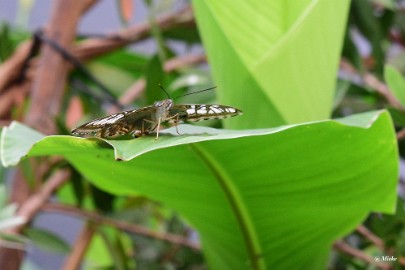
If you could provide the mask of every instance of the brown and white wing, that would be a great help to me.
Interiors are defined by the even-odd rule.
[[[70,132],[75,135],[82,136],[87,134],[91,134],[96,137],[105,138],[113,138],[126,135],[138,133],[143,134],[148,133],[154,129],[154,125],[153,118],[155,109],[152,105],[148,107],[140,108],[141,109],[130,110],[118,113],[95,119],[76,128]]]
[[[170,115],[172,118],[168,121],[173,123],[177,121],[180,122],[184,122],[188,121],[195,122],[203,120],[218,119],[223,119],[243,114],[242,111],[234,107],[222,105],[210,104],[188,104],[186,105],[174,105],[170,111]]]

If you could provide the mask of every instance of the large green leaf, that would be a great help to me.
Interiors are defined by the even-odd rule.
[[[329,118],[333,105],[335,79],[349,3],[349,0],[306,0],[302,1],[288,0],[242,1],[225,0],[219,1],[206,1],[194,0],[193,4],[198,24],[215,80],[218,86],[219,99],[222,103],[238,107],[245,112],[245,116],[227,121],[224,126],[235,128],[259,128],[324,119]]]
[[[179,129],[184,135],[178,136],[173,128],[156,140],[151,136],[126,141],[75,138],[68,136],[49,136],[38,140],[37,133],[16,122],[3,130],[0,148],[3,163],[8,166],[16,163],[24,156],[62,155],[97,186],[112,193],[126,195],[143,193],[151,198],[162,202],[182,214],[200,233],[205,254],[212,269],[274,269],[324,269],[331,244],[336,239],[348,233],[372,211],[392,213],[395,205],[398,168],[396,139],[389,114],[384,111],[361,114],[339,120],[331,120],[259,130],[231,131],[181,125]],[[32,149],[26,148],[31,143]],[[20,145],[23,149],[17,152]]]

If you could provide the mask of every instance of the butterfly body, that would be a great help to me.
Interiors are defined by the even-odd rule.
[[[156,130],[157,134],[156,138],[158,138],[160,127],[162,123],[170,123],[176,125],[183,122],[194,122],[202,120],[217,119],[221,119],[239,115],[243,113],[239,109],[229,106],[222,105],[196,104],[174,105],[172,99],[166,99],[164,100],[155,102],[153,105],[134,110],[130,110],[95,119],[72,130],[72,134],[79,135],[94,134],[92,136],[109,139],[129,135],[133,137],[139,137],[150,133]]]

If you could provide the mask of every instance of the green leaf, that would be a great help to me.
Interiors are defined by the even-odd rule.
[[[2,208],[6,205],[9,200],[8,197],[8,193],[6,187],[2,182],[0,185],[0,208]],[[0,168],[5,168],[1,165],[3,164],[0,164]],[[1,152],[0,155],[1,157]]]
[[[152,104],[156,101],[162,99],[162,97],[167,98],[164,92],[159,88],[159,84],[163,84],[163,81],[165,76],[163,70],[162,64],[157,54],[150,59],[150,60],[146,68],[145,74],[146,84],[146,88],[145,90],[148,104]]]
[[[5,137],[10,129],[17,128],[17,131],[21,125],[14,121],[9,127],[4,127],[1,134],[0,139],[0,159],[4,167],[16,164],[22,156],[23,156],[27,153],[32,146],[32,142],[38,141],[44,137],[44,135],[34,130],[27,128],[23,131],[28,133],[16,133],[6,139]],[[4,149],[8,149],[5,153]],[[29,138],[29,140],[26,139]]]
[[[200,43],[200,37],[198,31],[194,28],[189,27],[185,26],[179,26],[175,28],[171,28],[163,30],[162,33],[163,37],[176,40],[179,41],[184,41],[184,42],[189,44]]]
[[[101,236],[99,231],[93,235],[90,243],[86,253],[85,269],[102,269],[106,268],[111,265],[113,265],[114,261],[112,257],[112,251],[106,246],[105,239]]]
[[[391,107],[389,107],[388,110],[393,120],[395,126],[401,127],[405,127],[405,113],[403,110],[399,110],[395,108]]]
[[[386,65],[384,69],[384,78],[393,94],[398,99],[402,106],[405,106],[405,81],[401,73],[394,67],[390,65]]]
[[[129,88],[134,82],[134,78],[135,78],[134,74],[127,71],[121,68],[111,65],[106,64],[99,62],[94,61],[87,66],[91,72],[98,80],[115,94],[120,94],[124,90]]]
[[[385,35],[384,30],[382,26],[377,18],[374,14],[374,8],[372,3],[368,0],[357,0],[352,2],[351,17],[351,21],[353,21],[360,33],[368,39],[372,48],[372,55],[375,61],[375,68],[378,72],[383,73],[384,53],[382,46]]]
[[[39,141],[24,135],[20,143],[25,148],[29,144],[34,146],[27,152],[13,151],[21,156],[12,156],[6,147],[0,150],[7,165],[16,164],[22,156],[62,155],[99,188],[118,195],[144,194],[155,200],[160,201],[183,215],[200,233],[205,256],[212,269],[294,269],[298,265],[304,269],[324,269],[332,242],[350,232],[372,211],[392,213],[395,208],[398,167],[396,138],[388,111],[379,111],[356,115],[338,120],[331,120],[287,126],[272,129],[233,131],[180,125],[181,136],[177,135],[175,129],[169,129],[156,140],[151,136],[130,140],[115,140],[85,139],[66,136],[48,136]],[[28,128],[20,124],[14,123],[3,131],[3,146],[11,146],[6,142],[21,133],[29,134]]]
[[[96,186],[92,185],[89,186],[92,195],[91,197],[94,205],[96,209],[97,209],[104,213],[113,212],[113,205],[115,198],[115,196],[105,191],[100,189]]]
[[[22,225],[25,223],[26,223],[26,218],[19,216],[13,216],[15,217],[10,217],[6,219],[1,218],[0,221],[0,231],[5,231],[11,228]]]
[[[0,44],[0,62],[4,62],[12,53],[13,49],[13,45],[11,40],[10,37],[10,29],[9,25],[4,22],[1,22],[0,25],[0,40],[2,41]]]
[[[336,87],[336,91],[334,100],[333,104],[333,108],[336,109],[340,104],[344,98],[349,89],[350,85],[350,82],[348,81],[342,80],[338,80],[337,83]]]
[[[67,243],[57,235],[49,231],[37,228],[30,228],[24,230],[24,234],[36,245],[40,248],[49,252],[54,252],[64,254],[70,253],[71,249],[68,243]]]
[[[218,89],[219,99],[223,104],[238,107],[244,111],[244,117],[234,118],[224,123],[227,128],[259,128],[324,119],[329,118],[332,111],[337,69],[349,4],[348,0],[336,1],[320,0],[292,1],[276,0],[258,1],[204,1],[194,0],[193,6],[199,28]]]
[[[0,208],[0,221],[13,217],[15,213],[18,208],[18,205],[15,203],[11,203],[7,205],[1,205]],[[0,225],[0,230],[2,229]]]
[[[135,52],[123,49],[122,49],[100,56],[96,59],[92,61],[96,62],[101,63],[105,65],[114,66],[123,70],[130,74],[135,78],[139,78],[143,75],[144,67],[148,63],[148,58],[143,55],[135,53]]]
[[[27,244],[29,241],[29,239],[22,235],[18,234],[13,234],[0,232],[0,239],[5,241],[12,242],[19,244]]]

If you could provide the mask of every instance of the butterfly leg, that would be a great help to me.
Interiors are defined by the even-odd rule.
[[[159,135],[160,124],[161,122],[161,117],[160,119],[159,117],[157,126],[156,131],[156,135],[157,133],[155,140],[157,140]]]
[[[148,135],[146,134],[148,134],[156,129],[157,129],[157,135],[156,140],[158,137],[160,126],[161,120],[160,118],[158,122],[156,127],[156,122],[150,120],[144,119],[143,118],[142,125],[142,134]],[[144,127],[144,123],[146,122],[151,124],[149,129],[145,129]]]
[[[177,112],[176,114],[172,116],[167,119],[168,120],[175,118],[176,118],[172,123],[176,124],[175,125],[176,131],[178,135],[181,135],[178,130],[179,119],[179,115]]]
[[[147,135],[148,133],[144,128],[144,124],[142,121],[142,126],[140,130],[135,126],[130,128],[129,130],[132,130],[128,133],[134,138],[139,138],[143,136],[143,135]]]
[[[176,131],[178,135],[182,135],[179,133],[178,127],[179,119],[179,114],[175,114],[177,115],[176,119],[175,124]]]

